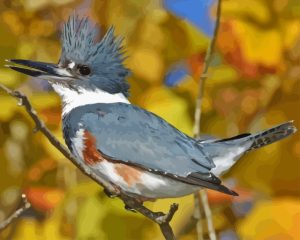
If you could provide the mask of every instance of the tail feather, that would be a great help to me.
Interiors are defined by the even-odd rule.
[[[248,133],[225,139],[213,140],[200,140],[198,143],[205,147],[205,149],[208,154],[213,161],[216,167],[211,170],[217,177],[221,176],[230,169],[243,154],[252,150],[263,147],[270,144],[289,136],[297,131],[296,127],[293,125],[293,120],[271,128],[255,134],[250,134]]]
[[[270,144],[280,140],[296,132],[297,130],[295,126],[293,125],[293,120],[271,128],[253,135],[250,137],[254,140],[251,146],[248,150],[249,151],[259,148],[263,147]]]

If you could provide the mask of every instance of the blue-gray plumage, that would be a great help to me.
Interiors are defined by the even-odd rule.
[[[70,140],[74,138],[76,134],[80,129],[84,129],[92,133],[97,138],[97,149],[105,156],[112,161],[121,162],[139,167],[144,169],[175,178],[188,183],[197,184],[204,187],[210,183],[216,183],[215,189],[228,193],[234,193],[219,185],[220,181],[209,171],[215,166],[211,157],[207,156],[201,144],[197,143],[197,141],[181,132],[158,116],[139,107],[123,103],[103,104],[95,104],[87,105],[73,109],[70,113],[64,116],[63,122],[65,139],[67,140],[67,144],[72,150],[72,143]]]
[[[87,105],[73,109],[70,113],[65,116],[63,120],[64,126],[68,126],[64,133],[67,139],[73,138],[80,127],[85,129],[92,133],[97,139],[97,149],[112,159],[127,162],[152,169],[170,173],[184,177],[188,176],[192,172],[208,173],[211,168],[215,166],[213,162],[203,151],[203,147],[192,138],[184,134],[174,127],[169,124],[158,116],[133,105],[123,103],[103,104],[95,104]],[[144,154],[148,151],[148,154]]]
[[[151,199],[182,196],[196,191],[201,187],[213,189],[227,194],[236,195],[236,193],[222,185],[218,177],[230,169],[243,154],[249,151],[285,138],[297,130],[290,121],[257,134],[243,134],[232,138],[220,140],[196,140],[186,135],[158,116],[146,110],[130,104],[127,98],[129,94],[129,86],[126,78],[130,72],[124,65],[120,38],[115,38],[113,28],[109,29],[100,41],[97,41],[97,29],[91,25],[87,18],[80,19],[76,16],[71,16],[65,25],[62,36],[62,53],[58,65],[54,64],[14,59],[9,61],[27,67],[13,66],[8,67],[25,74],[46,79],[51,83],[55,91],[61,96],[63,104],[63,129],[65,141],[72,153],[76,156],[78,161],[85,163],[93,172],[112,184],[117,188],[129,194],[139,197],[141,201]]]
[[[98,28],[94,27],[89,23],[88,18],[79,19],[77,15],[72,15],[64,26],[64,30],[62,36],[62,52],[60,60],[60,64],[65,66],[69,63],[71,59],[78,64],[87,65],[92,69],[93,73],[90,77],[90,81],[82,84],[86,84],[85,88],[100,88],[110,93],[117,93],[122,92],[126,97],[128,94],[129,86],[126,79],[130,72],[123,64],[124,57],[122,53],[122,46],[121,48],[122,37],[114,38],[114,27],[110,27],[100,42],[95,43],[98,33]]]

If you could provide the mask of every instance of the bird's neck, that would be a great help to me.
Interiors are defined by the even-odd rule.
[[[100,89],[93,89],[95,90],[81,88],[75,90],[63,85],[54,83],[53,82],[52,86],[55,91],[59,94],[62,100],[63,106],[63,115],[64,115],[68,114],[71,110],[77,107],[91,104],[100,103],[122,103],[130,104],[129,100],[121,93],[112,94],[107,92]]]

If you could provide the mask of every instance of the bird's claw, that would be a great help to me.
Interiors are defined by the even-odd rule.
[[[136,213],[137,211],[131,207],[127,205],[125,205],[125,209],[132,212]]]
[[[104,188],[104,192],[109,198],[113,198],[117,197],[117,194],[111,193],[109,190],[105,189]]]

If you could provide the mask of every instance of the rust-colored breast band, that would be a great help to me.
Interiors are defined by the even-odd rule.
[[[83,139],[84,148],[83,153],[82,151],[84,161],[88,164],[92,165],[100,162],[104,160],[104,159],[100,152],[97,150],[96,139],[89,131],[85,130],[83,135],[84,141]]]

